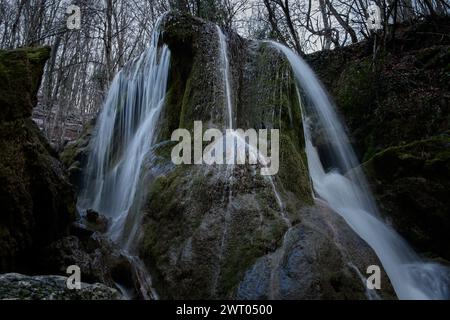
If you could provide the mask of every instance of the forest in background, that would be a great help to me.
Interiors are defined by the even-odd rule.
[[[126,62],[140,54],[148,45],[153,27],[161,14],[169,10],[178,10],[216,23],[226,30],[234,29],[243,37],[257,39],[274,39],[287,45],[302,54],[345,46],[371,37],[374,33],[368,26],[371,7],[374,3],[380,8],[382,28],[375,32],[380,47],[395,36],[395,26],[399,23],[412,23],[424,17],[448,14],[450,6],[447,0],[262,0],[105,0],[101,1],[87,0],[0,0],[0,49],[42,46],[52,46],[52,54],[46,66],[40,91],[38,107],[34,111],[34,117],[48,139],[57,147],[63,146],[67,141],[77,137],[85,123],[95,117],[102,103],[106,91],[114,75]],[[71,12],[66,9],[71,5],[77,5],[81,10],[81,29],[67,29],[67,20]]]

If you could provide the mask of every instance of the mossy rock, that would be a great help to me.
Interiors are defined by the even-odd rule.
[[[450,191],[450,136],[443,135],[424,140],[416,141],[406,145],[389,148],[377,154],[363,165],[371,181],[382,212],[394,225],[400,233],[422,252],[432,257],[442,257],[450,261],[450,252],[447,243],[449,242],[450,222],[448,189]]]
[[[84,173],[84,169],[88,164],[90,148],[91,139],[95,129],[96,119],[93,119],[85,125],[78,139],[70,142],[65,146],[60,154],[61,161],[67,170],[70,183],[71,183],[77,192],[83,185]]]
[[[154,284],[161,298],[190,299],[235,298],[245,275],[258,261],[281,250],[287,230],[294,227],[301,232],[292,247],[303,246],[312,251],[319,250],[320,254],[309,257],[303,262],[319,273],[327,274],[320,280],[321,288],[308,293],[310,298],[364,297],[364,289],[358,275],[344,266],[346,260],[339,254],[337,245],[331,248],[332,228],[320,233],[310,222],[306,212],[314,205],[306,160],[300,103],[290,65],[283,55],[266,44],[245,40],[232,33],[226,34],[230,65],[234,127],[249,129],[280,129],[280,166],[278,174],[272,177],[260,176],[260,165],[174,165],[169,157],[174,143],[169,141],[171,131],[178,128],[186,128],[192,133],[193,122],[199,120],[206,126],[225,130],[228,125],[227,111],[218,48],[219,44],[215,26],[198,19],[170,14],[165,24],[162,42],[169,45],[172,57],[168,91],[162,116],[158,142],[152,151],[145,169],[147,194],[143,209],[142,232],[139,254],[151,272]],[[295,273],[291,282],[285,282],[287,291],[304,283],[300,273]],[[315,234],[305,240],[301,231],[313,229]],[[377,261],[370,249],[361,245],[373,261]],[[312,239],[322,239],[318,247]],[[356,237],[352,231],[345,232]],[[322,227],[326,220],[321,220]]]
[[[450,45],[447,41],[439,40],[429,29],[433,29],[442,22],[446,29],[445,20],[434,23],[424,22],[401,31],[398,36],[409,40],[403,44],[403,51],[396,47],[388,47],[378,52],[374,58],[371,43],[367,42],[323,53],[316,53],[307,58],[331,94],[350,131],[352,141],[361,160],[366,161],[376,153],[390,147],[432,137],[448,130],[450,122]],[[413,37],[422,38],[429,33],[429,38],[423,41],[422,45],[417,45],[417,41],[409,42]]]
[[[0,104],[2,109],[0,113],[0,122],[9,121],[30,117],[32,109],[37,101],[36,95],[40,85],[41,77],[45,63],[50,54],[50,48],[46,47],[42,48],[31,48],[12,50],[10,51],[0,50],[0,78],[2,78],[0,85]]]
[[[0,75],[3,79],[0,85],[0,103],[2,107],[0,114],[0,176],[1,185],[0,190],[0,271],[23,270],[32,273],[33,259],[39,259],[35,255],[38,249],[67,234],[69,226],[75,217],[75,204],[71,187],[56,153],[50,146],[30,117],[36,98],[45,62],[49,54],[49,48],[35,48],[0,52]]]

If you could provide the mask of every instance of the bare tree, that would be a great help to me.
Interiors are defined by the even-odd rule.
[[[115,74],[126,62],[140,54],[148,46],[153,28],[158,17],[164,12],[170,9],[197,16],[229,29],[236,29],[246,36],[261,39],[275,39],[291,47],[301,54],[324,49],[330,49],[370,38],[374,34],[367,26],[369,0],[154,0],[0,0],[0,48],[12,48],[47,45],[52,47],[52,53],[45,70],[39,98],[45,133],[57,144],[65,143],[63,137],[73,119],[80,119],[81,123],[94,117],[101,105],[106,90]],[[381,8],[383,29],[378,32],[383,39],[395,35],[395,25],[426,16],[436,16],[450,13],[450,6],[447,0],[373,0]],[[69,30],[66,26],[67,15],[66,10],[71,3],[81,7],[81,29]]]

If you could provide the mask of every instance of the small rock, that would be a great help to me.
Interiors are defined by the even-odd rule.
[[[91,209],[88,209],[86,212],[86,220],[91,223],[97,223],[97,221],[99,218],[99,213]]]
[[[109,222],[107,218],[106,217],[91,209],[90,209],[86,211],[86,214],[84,218],[86,225],[87,228],[96,231],[103,233],[107,232]]]

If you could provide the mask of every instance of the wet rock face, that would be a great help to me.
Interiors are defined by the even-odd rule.
[[[302,210],[302,221],[289,229],[284,236],[281,246],[277,250],[258,259],[252,267],[248,269],[238,287],[235,298],[240,299],[281,299],[285,300],[302,299],[369,299],[369,294],[376,298],[391,299],[395,298],[395,294],[385,273],[381,276],[381,290],[367,290],[365,286],[365,271],[369,265],[380,265],[378,260],[366,243],[353,232],[343,219],[327,208],[319,205]]]
[[[117,290],[98,283],[94,284],[89,284],[81,283],[81,290],[69,290],[67,287],[67,278],[60,276],[36,276],[32,277],[19,274],[12,273],[0,275],[0,299],[17,300],[120,300],[122,297]]]
[[[86,124],[83,129],[79,138],[66,144],[60,154],[61,161],[64,165],[67,170],[68,177],[70,182],[73,186],[76,192],[77,192],[82,188],[83,184],[83,176],[84,172],[83,170],[87,165],[89,153],[89,144],[91,140],[92,134],[94,130],[96,119],[93,119]]]
[[[181,127],[191,129],[194,121],[213,122],[219,125],[227,121],[226,107],[216,102],[225,100],[224,92],[217,86],[222,83],[222,73],[216,71],[220,59],[218,45],[218,39],[215,25],[187,15],[177,14],[169,14],[166,18],[161,38],[163,43],[167,44],[171,52],[171,62],[169,74],[169,86],[166,101],[166,105],[162,113],[160,129],[161,140],[169,140],[173,130]]]
[[[173,130],[180,127],[192,130],[193,120],[200,120],[210,128],[225,129],[228,125],[227,111],[218,36],[215,26],[195,18],[172,14],[167,17],[162,38],[171,50],[171,72],[165,108],[162,113],[159,139],[146,166],[147,199],[143,207],[141,256],[150,270],[157,290],[161,298],[195,298],[270,297],[268,292],[255,287],[276,274],[263,261],[272,261],[284,245],[284,235],[289,228],[288,238],[295,235],[284,256],[291,258],[290,269],[285,271],[292,280],[278,283],[283,287],[277,297],[316,298],[365,297],[361,278],[346,266],[348,261],[332,243],[331,229],[303,234],[308,229],[304,217],[313,203],[306,162],[301,114],[293,76],[288,63],[281,54],[266,44],[244,40],[235,34],[227,34],[228,57],[230,61],[230,80],[232,89],[233,121],[237,129],[280,129],[280,171],[273,177],[260,176],[259,166],[245,165],[227,166],[187,165],[175,166],[169,157],[174,143],[168,141]],[[377,260],[366,246],[361,246],[361,251],[366,252],[366,262]],[[250,295],[242,294],[241,286],[264,293]],[[314,270],[314,281],[310,283],[304,277],[306,270]],[[300,256],[305,267],[301,272],[294,272]],[[344,289],[329,290],[330,285],[338,287],[342,281]],[[321,286],[317,287],[316,279],[322,272],[328,274],[318,280]],[[315,288],[301,293],[301,286],[310,286]],[[250,268],[261,269],[261,273],[251,273]],[[303,246],[306,253],[296,250],[296,246]],[[360,263],[361,270],[367,268]]]
[[[335,100],[338,108],[346,122],[362,161],[382,213],[405,238],[419,251],[431,257],[450,259],[448,248],[450,228],[448,194],[450,178],[448,174],[449,162],[448,155],[450,148],[448,141],[450,130],[450,38],[438,36],[450,32],[450,21],[448,17],[443,17],[431,22],[424,21],[412,26],[404,26],[398,29],[395,40],[377,54],[377,58],[373,61],[372,45],[368,42],[332,51],[317,53],[308,57],[309,62],[325,84]]]
[[[2,80],[0,86],[0,139],[0,207],[0,271],[17,270],[27,270],[32,264],[36,250],[67,234],[68,228],[75,215],[74,201],[71,187],[56,154],[51,148],[30,118],[31,111],[36,101],[36,96],[45,62],[49,54],[49,49],[21,49],[14,51],[0,51],[0,76]]]

